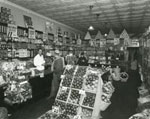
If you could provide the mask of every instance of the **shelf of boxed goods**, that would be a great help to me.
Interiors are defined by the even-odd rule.
[[[146,84],[148,89],[150,89],[149,87],[150,85],[150,55],[149,57],[150,49],[150,38],[149,40],[150,36],[149,37],[150,34],[148,34],[145,38],[144,36],[145,40],[144,38],[142,45],[143,49],[142,56],[143,54],[142,66],[143,68],[142,69],[143,71],[142,72],[145,80],[144,80]]]
[[[143,55],[142,58],[142,69],[143,81],[142,85],[138,88],[139,94],[138,103],[137,114],[135,114],[128,119],[134,119],[139,118],[146,119],[150,118],[150,59],[149,55],[150,51],[150,44],[149,44],[150,42],[149,37],[150,39],[150,34],[146,34],[148,35],[144,35],[141,41],[142,55]]]

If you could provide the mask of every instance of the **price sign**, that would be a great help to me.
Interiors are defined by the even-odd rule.
[[[81,116],[80,115],[76,115],[76,117],[75,115],[73,119],[81,119]]]
[[[79,94],[84,95],[85,97],[86,94],[84,90],[79,90]]]
[[[17,26],[12,24],[8,24],[7,34],[9,37],[17,37]],[[11,33],[11,36],[10,35]]]
[[[65,77],[65,75],[61,75],[61,79],[64,79]]]
[[[35,39],[35,30],[33,29],[29,29],[28,37],[31,39]]]
[[[67,87],[62,87],[62,91],[67,91]]]
[[[52,112],[56,114],[59,114],[59,109],[60,111],[59,107],[53,106],[52,108]]]

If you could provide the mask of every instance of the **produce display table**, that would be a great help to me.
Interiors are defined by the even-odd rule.
[[[43,96],[49,95],[50,95],[51,84],[52,74],[50,69],[50,65],[48,66],[46,66],[45,74],[43,78],[40,78],[38,74],[36,76],[32,77],[31,76],[32,73],[29,67],[26,67],[27,63],[23,61],[13,62],[7,62],[3,61],[5,62],[0,62],[0,79],[3,84],[0,84],[0,105],[3,105],[4,101],[4,98],[9,104],[13,105],[14,104],[19,104],[31,99],[31,98],[35,99],[42,98]],[[5,91],[3,88],[5,85]],[[4,86],[2,85],[5,84]]]
[[[111,82],[108,82],[104,84],[101,78],[102,72],[103,74],[102,70],[94,68],[83,66],[75,66],[67,65],[65,70],[62,76],[60,77],[62,78],[58,92],[53,107],[52,105],[52,110],[49,111],[44,114],[40,117],[37,119],[97,119],[101,118],[100,111],[104,110],[111,104],[110,99],[111,96],[114,90],[113,85],[112,87]]]

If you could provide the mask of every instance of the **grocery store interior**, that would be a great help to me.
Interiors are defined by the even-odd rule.
[[[150,119],[150,0],[0,0],[0,119]]]

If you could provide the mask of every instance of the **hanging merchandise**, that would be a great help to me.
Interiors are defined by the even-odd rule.
[[[100,31],[99,30],[95,38],[96,39],[103,39],[104,38]]]
[[[107,37],[107,39],[112,39],[116,38],[116,36],[113,30],[111,28]]]
[[[108,34],[106,42],[107,42],[107,46],[110,47],[114,46],[114,38],[116,38],[116,36],[113,31],[114,30],[110,29],[109,34]]]
[[[85,40],[89,40],[92,39],[90,34],[91,33],[87,32],[84,38]]]
[[[77,41],[77,45],[81,45],[82,43],[81,37],[79,33]]]
[[[124,45],[126,46],[130,46],[131,44],[130,36],[129,35],[125,29],[124,29],[122,33],[120,34],[120,38],[123,39],[124,39]]]
[[[105,47],[106,45],[106,39],[100,39],[100,47]]]
[[[126,39],[124,38],[129,39],[130,39],[130,38],[126,30],[124,29],[122,33],[120,34],[120,38]]]
[[[90,40],[92,39],[90,33],[88,31],[85,36],[83,42],[82,40],[82,44],[86,45],[87,46],[91,45],[90,44]]]
[[[114,45],[118,45],[120,43],[120,39],[118,38],[114,38]]]
[[[104,38],[100,31],[99,30],[95,38],[96,42],[96,46],[100,46],[100,40]]]
[[[53,107],[52,105],[52,110],[49,111],[37,119],[47,119],[50,117],[54,119],[99,119],[100,117],[100,111],[105,110],[110,104],[110,98],[114,90],[113,86],[112,86],[111,82],[110,82],[103,84],[103,82],[101,78],[102,71],[100,70],[89,67],[83,66],[75,66],[67,65],[65,70],[62,76],[60,77],[62,78],[58,92]],[[107,100],[102,98],[105,96],[106,97],[107,95]]]
[[[89,42],[91,47],[95,46],[95,42],[94,39],[90,39],[90,41]]]

